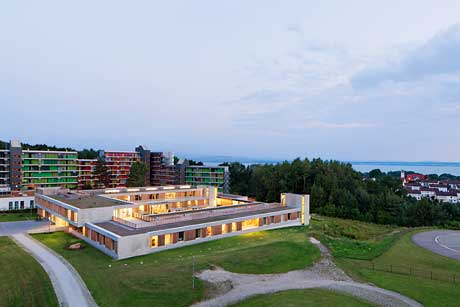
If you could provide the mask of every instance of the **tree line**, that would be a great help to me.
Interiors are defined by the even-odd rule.
[[[416,200],[408,196],[402,186],[399,173],[395,172],[389,174],[376,170],[365,174],[355,171],[350,164],[336,161],[324,161],[320,159],[304,160],[298,158],[290,162],[286,161],[281,163],[271,164],[244,165],[239,162],[222,164],[229,166],[231,177],[231,192],[235,194],[247,195],[260,201],[269,202],[280,202],[280,193],[285,192],[304,194],[310,194],[310,208],[311,212],[329,216],[359,220],[383,224],[393,224],[403,226],[424,226],[439,225],[453,227],[460,227],[460,205],[440,202],[428,199]]]

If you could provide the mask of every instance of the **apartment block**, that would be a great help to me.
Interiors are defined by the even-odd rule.
[[[77,188],[78,184],[77,152],[71,151],[49,151],[27,150],[22,150],[22,190],[32,189],[39,187],[63,187],[71,189]]]
[[[179,170],[174,164],[174,154],[171,152],[152,152],[144,146],[137,146],[136,150],[139,154],[141,161],[146,164],[148,171],[146,177],[146,185],[158,186],[171,185],[175,185],[185,183],[180,181],[179,176]]]
[[[209,186],[193,187],[189,185],[176,186],[125,188],[83,191],[73,191],[58,188],[38,189],[36,195],[36,203],[39,215],[44,218],[48,218],[59,226],[65,227],[67,231],[115,259],[121,259],[218,239],[256,231],[309,224],[309,195],[281,194],[281,203],[268,203],[249,201],[247,197],[218,194],[217,187]]]
[[[99,151],[99,156],[105,163],[108,169],[109,175],[110,180],[109,187],[121,187],[125,186],[133,163],[140,160],[139,154],[138,152],[122,151],[104,151]]]
[[[78,189],[85,189],[92,188],[96,187],[98,180],[95,175],[94,172],[98,160],[96,159],[79,159],[77,160],[78,172]]]
[[[185,184],[195,185],[210,185],[218,187],[219,192],[228,193],[230,189],[230,177],[229,168],[226,166],[199,166],[196,165],[192,166],[185,166]]]

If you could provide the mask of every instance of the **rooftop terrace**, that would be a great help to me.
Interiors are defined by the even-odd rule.
[[[156,231],[187,226],[196,225],[207,223],[214,222],[231,219],[241,218],[245,217],[249,217],[260,214],[270,213],[274,213],[287,210],[296,210],[296,208],[286,207],[279,207],[275,208],[263,209],[255,211],[247,212],[210,217],[208,218],[196,219],[172,223],[149,227],[139,228],[135,229],[118,223],[113,221],[99,223],[95,224],[95,225],[120,236],[127,236]]]
[[[103,207],[111,207],[116,206],[123,205],[123,202],[117,201],[113,199],[108,198],[95,195],[72,194],[71,194],[60,194],[56,195],[46,195],[49,197],[65,203],[78,208],[83,209]]]

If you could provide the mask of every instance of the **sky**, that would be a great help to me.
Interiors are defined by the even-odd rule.
[[[278,159],[301,157],[345,160],[402,161],[460,161],[460,0],[430,1],[426,0],[384,1],[349,0],[301,1],[114,1],[19,1],[3,1],[0,6],[0,136],[2,140],[18,139],[28,143],[45,143],[82,149],[91,147],[118,150],[132,150],[140,143],[155,151],[172,151],[185,155],[218,155]]]

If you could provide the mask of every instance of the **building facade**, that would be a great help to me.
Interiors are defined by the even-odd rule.
[[[139,161],[139,152],[121,151],[105,151],[101,150],[99,153],[99,157],[104,161],[109,173],[109,187],[122,187],[126,186],[127,179],[128,179],[132,164],[137,161]]]
[[[256,231],[309,224],[309,195],[281,194],[281,203],[266,203],[249,201],[246,197],[218,194],[216,187],[208,186],[192,187],[188,185],[177,186],[108,189],[95,191],[73,191],[58,189],[39,189],[35,197],[39,215],[50,220],[115,259],[120,259],[152,253],[159,251]]]
[[[219,192],[229,193],[230,189],[230,175],[228,166],[185,166],[185,184],[195,185],[210,185],[218,187]]]
[[[35,209],[35,200],[34,193],[32,192],[29,192],[25,193],[21,193],[20,196],[11,196],[13,195],[5,196],[0,196],[0,211],[26,210],[27,209]]]
[[[78,172],[78,189],[89,189],[93,188],[97,186],[98,178],[96,177],[94,172],[97,164],[98,159],[79,159],[77,160]]]
[[[71,189],[77,188],[78,184],[77,151],[49,151],[27,150],[22,150],[22,190],[34,189],[37,187],[63,187]]]

